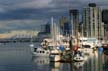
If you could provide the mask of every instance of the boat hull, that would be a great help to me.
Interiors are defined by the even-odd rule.
[[[74,59],[72,59],[76,62],[80,62],[84,60],[84,58],[82,57],[74,57]]]
[[[73,60],[76,62],[80,62],[84,60],[84,57],[78,53],[73,57]]]
[[[50,51],[48,50],[46,50],[40,47],[41,48],[35,48],[32,50],[32,54],[33,56],[42,57],[49,57],[50,53]]]
[[[35,52],[33,52],[32,55],[38,57],[49,57],[49,54],[40,53],[42,54]]]
[[[61,56],[59,55],[50,55],[50,57],[49,57],[51,62],[60,62],[61,60]]]

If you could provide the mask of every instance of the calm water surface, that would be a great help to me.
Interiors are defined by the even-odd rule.
[[[0,46],[0,71],[108,71],[108,55],[99,53],[95,53],[90,57],[89,58],[87,61],[81,62],[67,63],[63,63],[55,62],[57,63],[51,62],[49,62],[49,58],[36,57],[32,57],[32,56],[29,45],[31,44],[29,43],[10,43],[3,45],[2,43]],[[36,43],[35,45],[37,45]]]

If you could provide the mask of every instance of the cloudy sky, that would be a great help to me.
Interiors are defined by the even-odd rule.
[[[53,16],[56,20],[60,18],[62,16],[68,16],[68,13],[69,9],[76,9],[76,8],[80,10],[84,7],[86,7],[88,3],[92,3],[94,2],[99,6],[102,8],[107,8],[108,6],[108,0],[0,0],[0,32],[5,32],[10,30],[27,29],[32,29],[36,28],[39,24],[43,24],[47,23],[50,19],[51,16]]]

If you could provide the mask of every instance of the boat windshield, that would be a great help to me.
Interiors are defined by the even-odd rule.
[[[38,51],[37,50],[37,48],[34,48],[34,52]]]
[[[83,45],[82,47],[86,48],[90,48],[92,46],[88,45]]]
[[[83,56],[82,53],[83,52],[77,51],[75,54],[75,55],[78,54],[81,56]]]
[[[94,38],[89,38],[88,37],[87,42],[94,42],[98,39]]]
[[[57,46],[48,46],[49,51],[50,50],[57,49]]]
[[[59,53],[51,53],[51,55],[59,55]]]

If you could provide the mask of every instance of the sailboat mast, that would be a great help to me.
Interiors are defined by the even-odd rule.
[[[51,37],[55,43],[56,40],[56,23],[55,25],[54,20],[52,16],[51,19]]]
[[[54,35],[53,30],[54,32],[53,28],[54,30],[53,18],[52,16],[51,18],[51,38],[54,39]]]

